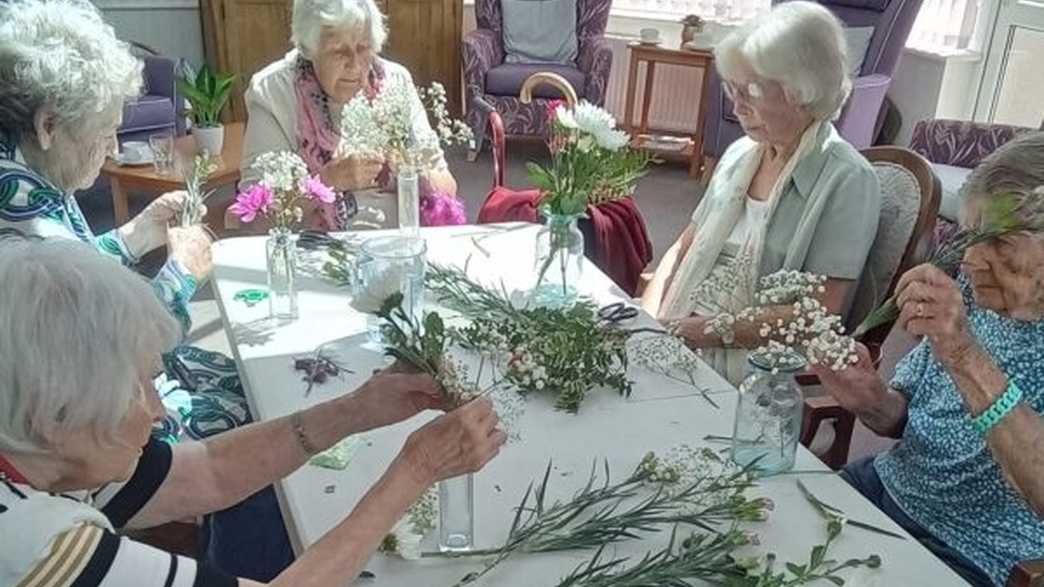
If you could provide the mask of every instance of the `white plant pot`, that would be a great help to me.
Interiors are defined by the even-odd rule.
[[[197,147],[198,152],[206,151],[213,156],[220,156],[223,148],[224,132],[224,127],[220,125],[215,127],[194,127],[192,131]]]

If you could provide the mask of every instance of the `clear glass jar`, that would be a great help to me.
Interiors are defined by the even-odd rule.
[[[266,257],[267,283],[269,291],[269,314],[271,318],[279,320],[295,320],[298,316],[298,305],[296,285],[296,237],[288,228],[272,228],[266,241]]]
[[[441,552],[460,552],[471,550],[474,545],[474,478],[472,473],[441,481],[439,487],[439,536],[438,547]]]
[[[749,373],[739,388],[739,399],[735,415],[731,454],[733,461],[742,466],[753,464],[753,468],[761,474],[769,475],[787,471],[793,467],[803,418],[803,397],[801,389],[795,379],[795,374],[805,366],[805,359],[797,353],[752,353],[749,357]]]
[[[577,225],[579,216],[551,214],[544,212],[544,225],[537,234],[536,241],[535,273],[536,279],[535,285],[531,293],[531,299],[536,305],[554,307],[568,307],[575,303],[584,263],[584,237]]]
[[[419,237],[401,236],[373,237],[364,241],[355,262],[353,286],[353,306],[364,309],[368,314],[367,323],[370,340],[376,343],[381,343],[380,319],[373,315],[386,298],[395,293],[403,294],[403,309],[416,320],[420,321],[423,315],[424,289],[427,243]]]

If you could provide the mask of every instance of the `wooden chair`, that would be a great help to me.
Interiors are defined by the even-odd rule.
[[[862,152],[873,165],[879,177],[882,193],[882,208],[877,234],[865,266],[860,285],[848,317],[848,326],[850,331],[874,308],[893,293],[901,275],[925,260],[931,250],[934,227],[941,195],[941,185],[929,162],[909,149],[898,147],[872,147]],[[833,422],[835,433],[833,443],[820,457],[832,469],[839,469],[846,463],[855,421],[854,415],[841,408],[831,396],[806,397],[801,439],[802,444],[809,447],[824,421]],[[882,344],[893,326],[887,323],[867,333],[859,340],[868,347],[876,365]],[[819,385],[818,378],[810,373],[798,376],[799,383],[804,386]]]

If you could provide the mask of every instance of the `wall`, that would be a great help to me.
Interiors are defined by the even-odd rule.
[[[194,0],[93,0],[121,39],[140,42],[153,48],[164,54],[182,57],[195,67],[203,62],[203,46],[198,1]]]
[[[906,49],[901,56],[888,95],[896,105],[902,117],[902,126],[895,142],[899,145],[908,145],[915,125],[922,120],[937,118],[971,119],[980,75],[979,56],[975,54],[943,56],[910,49]]]

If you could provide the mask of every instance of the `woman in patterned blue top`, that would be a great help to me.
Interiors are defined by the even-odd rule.
[[[844,475],[853,485],[974,585],[1004,585],[1014,566],[1024,560],[1041,558],[1044,549],[1044,269],[1044,132],[1014,141],[983,162],[966,182],[963,224],[973,226],[980,220],[984,202],[1001,194],[1012,194],[1020,201],[1019,218],[1032,229],[971,247],[964,256],[961,272],[955,280],[932,266],[920,266],[902,277],[899,284],[900,327],[924,340],[900,363],[890,386],[879,378],[863,348],[863,362],[840,373],[816,370],[831,394],[874,432],[902,439],[890,452],[848,466]],[[1018,389],[1023,398],[1009,412],[991,410],[1002,397],[1012,397]]]

